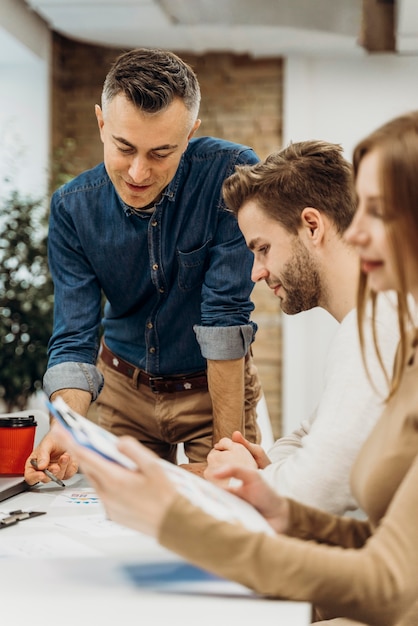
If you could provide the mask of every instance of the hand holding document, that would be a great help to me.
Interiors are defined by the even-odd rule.
[[[194,504],[216,518],[231,522],[239,523],[251,530],[273,534],[273,529],[256,509],[240,498],[181,468],[162,459],[157,460],[168,477],[175,485],[177,490]],[[60,396],[53,401],[48,403],[48,408],[57,420],[71,435],[77,443],[97,453],[106,459],[119,464],[131,470],[137,469],[135,463],[127,456],[121,453],[117,447],[118,438],[109,432],[72,410]]]

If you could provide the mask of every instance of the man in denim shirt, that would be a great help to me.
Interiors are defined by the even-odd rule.
[[[221,194],[222,184],[238,164],[252,164],[259,160],[253,149],[210,137],[192,138],[199,126],[200,88],[193,70],[174,54],[161,50],[137,49],[119,56],[103,83],[102,106],[96,105],[96,115],[104,150],[104,162],[60,188],[52,197],[49,236],[49,261],[55,289],[54,331],[49,344],[49,359],[43,387],[50,398],[61,395],[72,408],[85,416],[92,401],[96,401],[99,424],[118,435],[131,434],[170,462],[176,462],[177,444],[182,442],[192,468],[201,468],[214,442],[238,429],[254,442],[258,439],[255,407],[261,391],[249,351],[257,327],[249,320],[253,305],[250,299],[252,257],[238,228],[236,218],[226,210]],[[55,423],[33,454],[42,470],[47,467],[61,478],[69,478],[78,467],[54,439]],[[25,477],[30,484],[46,477],[32,468],[28,462]],[[99,343],[100,323],[104,333]],[[105,297],[104,313],[100,308]]]

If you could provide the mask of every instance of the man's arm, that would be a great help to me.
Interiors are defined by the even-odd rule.
[[[92,397],[90,393],[81,389],[62,389],[57,391],[52,394],[50,399],[53,400],[60,395],[68,405],[71,408],[82,416],[86,416],[86,415],[91,403]]]
[[[224,436],[230,437],[235,429],[244,432],[245,422],[245,410],[250,402],[256,404],[256,397],[246,399],[246,367],[245,358],[255,337],[257,326],[250,319],[254,306],[250,296],[255,285],[251,279],[253,255],[247,247],[235,216],[226,209],[222,195],[222,180],[219,176],[219,197],[214,204],[217,208],[216,230],[211,238],[209,264],[205,271],[204,281],[202,286],[201,323],[194,325],[197,340],[207,364],[208,383],[213,407],[213,444]],[[238,152],[231,150],[229,162],[225,163],[224,178],[232,174],[237,165],[257,163],[259,159],[251,149],[246,148]]]
[[[86,415],[91,402],[96,397],[103,383],[103,378],[95,366],[76,363],[63,363],[48,369],[44,377],[44,390],[52,400],[60,394],[70,407],[82,415]],[[32,452],[25,465],[25,480],[30,484],[49,481],[43,472],[35,470],[30,463],[30,459],[37,459],[39,470],[48,469],[60,479],[68,479],[78,470],[77,465],[63,447],[56,432],[57,426],[55,420],[51,418],[50,429],[39,444]],[[61,388],[64,379],[67,383],[73,381],[81,387]]]
[[[86,415],[91,402],[96,400],[103,386],[104,382],[103,376],[95,365],[87,363],[72,362],[68,361],[57,364],[47,369],[43,379],[43,388],[46,394],[49,398],[53,399],[60,394],[71,408],[84,416]]]
[[[237,430],[245,433],[244,404],[244,374],[245,358],[230,360],[208,360],[207,365],[208,385],[213,407],[213,445],[217,443],[222,437],[231,437],[233,432]]]
[[[231,437],[232,431],[245,428],[244,403],[244,376],[245,358],[219,361],[207,360],[207,367],[208,387],[212,402],[213,428],[212,446],[223,437]],[[186,469],[203,477],[208,464],[203,462],[181,465]]]
[[[194,329],[203,354],[207,361],[208,386],[213,406],[213,444],[217,443],[222,437],[230,437],[235,430],[239,430],[245,433],[245,369],[246,365],[245,356],[250,347],[253,337],[253,327],[249,324],[244,326],[226,327],[211,327],[195,326]]]

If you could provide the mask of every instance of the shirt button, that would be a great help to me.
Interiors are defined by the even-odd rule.
[[[147,323],[147,328],[150,329],[152,329],[153,328],[153,324],[150,322]]]
[[[155,347],[151,347],[149,350],[150,353],[153,354],[154,354],[156,350]]]
[[[150,224],[154,227],[157,226],[158,222],[155,220]]]
[[[159,264],[153,264],[152,267],[153,270],[157,270],[159,266],[157,265]]]
[[[164,288],[162,287],[160,287],[159,290],[160,293],[164,293]]]

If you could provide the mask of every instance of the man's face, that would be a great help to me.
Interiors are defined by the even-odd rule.
[[[275,220],[267,216],[259,207],[255,201],[250,200],[241,207],[238,213],[238,223],[246,241],[247,245],[254,255],[252,278],[253,282],[265,281],[279,299],[281,308],[284,313],[291,315],[319,306],[321,295],[321,283],[319,271],[315,259],[298,236],[290,233]]]
[[[104,160],[107,172],[118,194],[127,205],[138,209],[146,207],[159,198],[176,173],[182,154],[186,150],[189,140],[201,122],[197,120],[191,130],[190,113],[180,99],[174,100],[168,108],[162,112],[154,114],[144,113],[136,107],[120,93],[108,103],[103,111],[96,104],[96,112],[101,138],[104,145]]]

